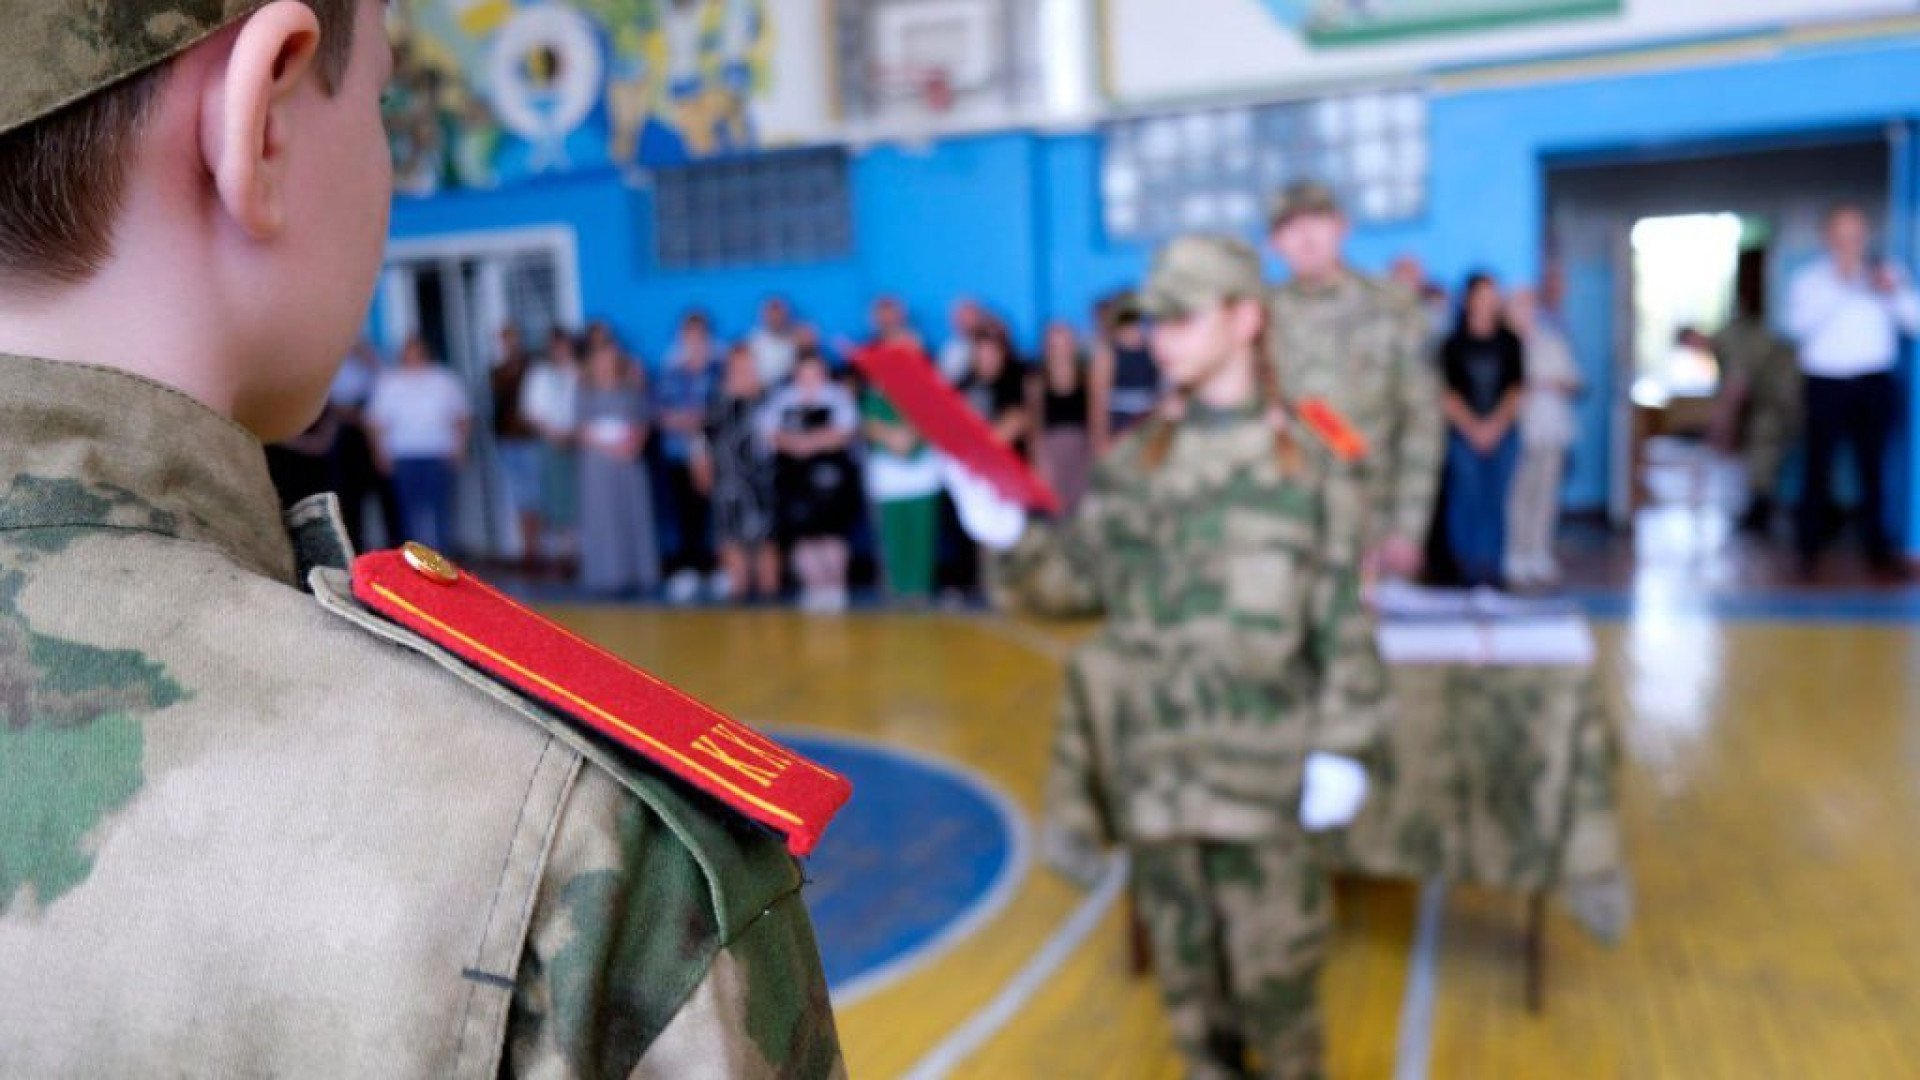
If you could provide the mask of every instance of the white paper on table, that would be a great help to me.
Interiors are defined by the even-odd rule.
[[[1464,619],[1384,620],[1377,629],[1377,642],[1383,659],[1390,665],[1482,665],[1488,656],[1486,628],[1483,624]]]
[[[1486,624],[1487,663],[1495,665],[1566,666],[1586,667],[1594,664],[1596,649],[1590,630],[1585,620],[1576,616],[1561,616],[1540,619],[1504,620]]]

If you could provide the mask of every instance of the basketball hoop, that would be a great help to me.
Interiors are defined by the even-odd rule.
[[[920,64],[894,66],[874,64],[869,79],[870,96],[869,137],[875,141],[897,143],[912,151],[923,152],[931,148],[939,131],[956,109],[961,91],[951,70],[946,64]]]
[[[951,113],[956,102],[956,92],[949,70],[938,66],[925,69],[920,75],[920,92],[923,106],[931,115],[944,116]]]
[[[869,80],[875,112],[880,119],[895,118],[908,111],[930,118],[939,118],[951,113],[957,102],[958,92],[951,70],[944,65],[934,64],[903,65],[892,67],[875,64]]]

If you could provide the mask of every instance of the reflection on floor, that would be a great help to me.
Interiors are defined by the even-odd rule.
[[[1790,506],[1777,508],[1772,531],[1763,537],[1741,534],[1732,524],[1746,502],[1746,480],[1740,467],[1694,443],[1656,439],[1648,449],[1649,505],[1637,515],[1633,531],[1624,534],[1583,522],[1564,529],[1560,545],[1567,572],[1567,589],[1597,616],[1619,618],[1642,611],[1652,614],[1701,614],[1733,619],[1908,621],[1920,618],[1920,588],[1890,585],[1873,576],[1855,544],[1845,537],[1822,559],[1812,580],[1800,578],[1796,564]]]

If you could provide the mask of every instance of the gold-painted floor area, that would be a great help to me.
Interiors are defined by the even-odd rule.
[[[1624,816],[1638,905],[1630,937],[1614,950],[1596,944],[1555,913],[1549,1015],[1527,1016],[1519,982],[1521,902],[1498,894],[1454,892],[1441,926],[1430,1076],[1471,1080],[1511,1077],[1856,1078],[1920,1076],[1920,698],[1920,633],[1889,626],[1736,624],[1651,619],[1600,629],[1606,687],[1628,747]],[[564,621],[754,724],[821,728],[932,752],[990,778],[1032,815],[1038,805],[1061,653],[1081,630],[936,615],[863,614],[840,619],[783,614],[568,608]],[[1152,987],[1126,976],[1126,936],[1116,911],[1042,988],[1027,1009],[958,1070],[961,1077],[1178,1077]],[[938,962],[840,1013],[843,1039],[854,1077],[897,1077],[988,1002],[1073,913],[1083,895],[1037,867],[1002,913]],[[1326,991],[1334,1076],[1372,1078],[1392,1075],[1417,904],[1413,886],[1369,883],[1346,888]]]

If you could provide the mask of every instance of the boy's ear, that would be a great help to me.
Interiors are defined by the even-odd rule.
[[[312,77],[321,30],[313,9],[298,0],[276,0],[244,20],[223,65],[205,84],[200,113],[201,154],[225,212],[250,236],[264,241],[280,233],[286,217],[286,182],[289,147],[298,134],[290,104],[308,78]]]

